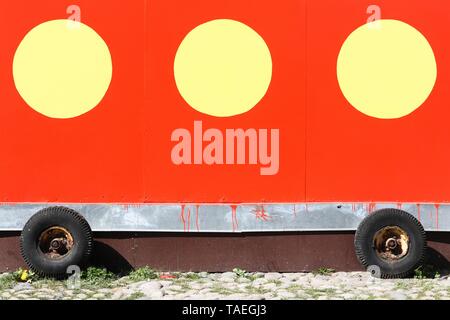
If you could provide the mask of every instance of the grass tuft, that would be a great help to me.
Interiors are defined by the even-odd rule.
[[[156,271],[151,268],[147,266],[145,266],[145,267],[137,269],[131,272],[128,277],[131,281],[138,282],[149,280],[157,279],[158,275]]]
[[[89,267],[88,269],[82,272],[81,277],[82,283],[91,286],[98,287],[102,287],[106,288],[110,286],[112,282],[118,279],[118,276],[105,268]]]
[[[322,267],[315,270],[312,272],[314,275],[318,275],[329,276],[337,271],[335,270],[330,268]]]

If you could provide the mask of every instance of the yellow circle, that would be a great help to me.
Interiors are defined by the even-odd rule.
[[[426,38],[417,30],[411,26],[403,22],[395,20],[379,20],[362,26],[357,29],[347,38],[340,51],[337,64],[337,74],[340,87],[345,97],[351,105],[361,112],[369,116],[382,119],[391,119],[400,118],[411,113],[423,104],[432,92],[437,76],[437,69],[435,57],[432,49]]]
[[[179,47],[175,58],[174,69],[176,84],[181,95],[191,107],[202,113],[218,117],[227,117],[242,114],[252,109],[266,94],[272,78],[272,61],[269,49],[262,37],[247,25],[237,21],[225,19],[220,19],[207,22],[193,29],[184,39]]]
[[[112,64],[110,52],[105,42],[95,31],[86,25],[68,20],[53,20],[41,24],[32,29],[24,38],[16,51],[13,64],[13,74],[16,87],[21,96],[30,107],[47,117],[63,119],[77,117],[91,110],[98,105],[106,93],[110,84],[112,76]]]

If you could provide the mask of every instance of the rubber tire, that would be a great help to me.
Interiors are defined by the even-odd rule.
[[[93,240],[91,228],[83,216],[71,209],[63,207],[50,207],[42,210],[35,214],[26,224],[21,234],[20,243],[21,254],[28,267],[40,276],[60,279],[68,277],[67,268],[73,265],[78,266],[81,268],[85,267],[91,254],[93,245]],[[38,240],[41,234],[49,228],[59,226],[68,230],[71,234],[74,240],[74,246],[68,254],[60,259],[56,260],[50,259],[43,254],[38,245]]]
[[[424,261],[426,250],[426,234],[424,229],[420,222],[412,215],[404,211],[391,208],[393,209],[383,209],[373,213],[368,216],[362,221],[357,230],[355,237],[355,249],[357,258],[365,268],[376,266],[380,268],[378,276],[385,279],[405,278],[411,275]],[[378,256],[373,246],[373,238],[377,232],[387,226],[397,226],[404,230],[409,236],[409,249],[407,255],[399,260],[392,263],[389,263]]]

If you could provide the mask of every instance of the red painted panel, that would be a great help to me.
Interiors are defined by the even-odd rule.
[[[341,94],[336,75],[336,60],[343,42],[352,31],[366,22],[369,1],[296,1],[211,1],[203,0],[183,1],[141,0],[122,2],[81,0],[76,3],[82,10],[82,22],[93,28],[107,43],[113,59],[113,79],[105,98],[95,109],[79,117],[63,120],[47,118],[28,107],[15,88],[12,73],[14,52],[27,32],[42,22],[67,18],[66,9],[73,1],[19,1],[0,3],[0,102],[0,145],[0,202],[264,202],[341,201],[446,202],[450,200],[450,188],[445,187],[450,179],[450,152],[446,151],[450,134],[447,105],[450,64],[450,29],[443,23],[450,20],[447,1],[422,2],[418,0],[378,1],[384,19],[398,19],[415,27],[427,38],[434,51],[438,67],[438,78],[432,93],[424,105],[406,117],[394,120],[382,120],[369,117],[354,109]],[[207,116],[190,108],[178,92],[173,73],[174,58],[179,45],[188,32],[199,25],[213,19],[232,19],[245,23],[263,37],[271,52],[273,63],[273,78],[267,94],[255,108],[241,115],[225,118]],[[194,121],[201,121],[204,129],[280,129],[280,168],[276,175],[261,176],[260,165],[175,165],[171,159],[172,147],[171,135],[178,127],[193,131]]]
[[[196,0],[183,2],[171,0],[169,1],[152,1],[148,13],[148,29],[149,51],[147,92],[149,93],[145,110],[146,128],[145,175],[145,191],[148,201],[224,202],[297,201],[304,201],[305,187],[304,171],[305,87],[305,1],[286,1],[281,5],[275,1],[241,0],[220,1]],[[186,103],[178,92],[175,82],[173,71],[174,60],[178,47],[186,35],[197,26],[214,19],[232,19],[245,23],[258,33],[266,42],[271,52],[273,63],[273,75],[272,82],[265,97],[252,110],[240,115],[227,118],[217,118],[197,112]],[[192,134],[194,121],[202,121],[204,129],[216,128],[222,131],[235,128],[280,129],[280,169],[277,175],[261,176],[259,165],[174,165],[171,160],[171,150],[175,144],[171,140],[171,133],[178,128],[187,128]]]
[[[376,1],[377,5],[382,8],[382,19],[396,19],[408,23],[420,31],[427,39],[434,51],[438,69],[437,82],[428,100],[409,116],[393,120],[381,120],[367,116],[353,108],[341,94],[336,75],[336,63],[340,48],[350,33],[367,21],[366,10],[374,1],[324,1],[308,1],[308,87],[307,189],[307,201],[388,201],[398,202],[411,201],[448,202],[450,198],[450,152],[448,147],[450,134],[448,102],[449,98],[450,70],[450,28],[446,25],[450,17],[448,1],[422,1],[418,0]]]
[[[69,18],[66,10],[74,1],[41,0],[37,1],[19,0],[15,1],[1,1],[0,6],[0,35],[1,39],[0,62],[1,103],[0,114],[1,123],[0,130],[1,159],[0,164],[0,201],[11,202],[139,202],[143,201],[142,188],[142,128],[140,124],[143,101],[144,74],[142,70],[144,58],[144,1],[133,1],[125,2],[101,0],[92,1],[86,0],[76,1],[81,8],[81,20],[95,30],[107,43],[113,59],[113,79],[108,92],[100,105],[84,115],[72,119],[62,120],[47,118],[28,107],[15,88],[12,73],[12,64],[15,51],[22,39],[32,28],[46,21]]]

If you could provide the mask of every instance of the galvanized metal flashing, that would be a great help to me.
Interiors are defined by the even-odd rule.
[[[283,204],[242,204],[238,205],[226,204],[0,204],[0,231],[20,231],[30,217],[43,208],[59,205],[74,209],[86,218],[94,231],[122,232],[206,232],[217,233],[275,232],[292,231],[350,231],[355,230],[364,217],[382,208],[399,208],[417,217],[427,231],[450,231],[450,205],[445,204],[349,203],[317,203]]]

